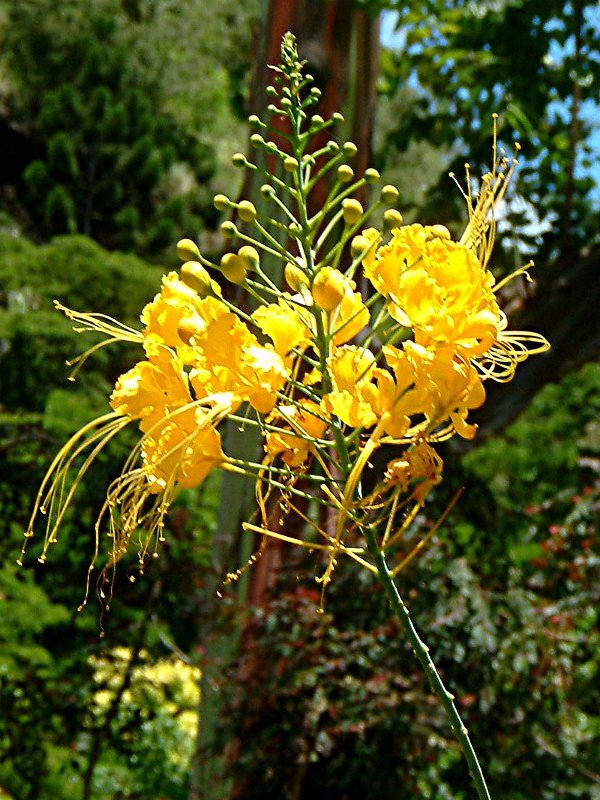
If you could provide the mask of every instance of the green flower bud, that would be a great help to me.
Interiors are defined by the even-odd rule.
[[[376,169],[372,168],[368,168],[364,174],[365,181],[369,184],[373,184],[380,180],[380,173]]]
[[[238,256],[242,261],[247,269],[257,269],[260,264],[260,257],[258,252],[252,245],[243,245],[238,251]]]
[[[383,219],[384,227],[388,230],[402,226],[403,219],[402,214],[398,211],[394,209],[389,209],[383,214]]]
[[[218,194],[214,196],[213,202],[214,206],[220,211],[224,211],[231,206],[231,202],[228,197],[222,194]]]
[[[283,165],[284,169],[288,172],[294,172],[299,167],[297,159],[292,156],[288,156],[283,160]]]
[[[438,238],[446,240],[451,240],[452,238],[450,232],[446,226],[439,224],[435,224],[427,227],[427,232],[431,238]]]
[[[260,122],[260,118],[257,115],[253,114],[248,117],[248,121],[250,125],[259,125],[261,121]]]
[[[362,235],[359,235],[354,237],[351,243],[351,254],[353,259],[356,260],[365,258],[368,252],[374,244],[374,243]]]
[[[299,224],[298,223],[292,222],[288,227],[288,231],[290,235],[294,238],[297,238],[301,233],[301,228]]]
[[[237,152],[232,157],[232,162],[234,166],[238,167],[242,167],[246,166],[247,162],[246,156],[242,153]]]
[[[343,144],[342,148],[345,155],[349,158],[355,157],[358,151],[358,149],[355,143],[350,141],[348,141]]]
[[[257,212],[254,204],[246,200],[242,200],[238,205],[238,213],[241,220],[247,223],[251,223],[256,220]]]
[[[333,154],[337,153],[340,149],[339,145],[335,142],[335,141],[331,140],[327,143],[326,148],[329,153]]]
[[[291,263],[287,263],[284,270],[284,276],[287,283],[294,292],[301,292],[309,286],[309,279],[302,269],[298,265]]]
[[[390,184],[386,184],[388,185],[383,186],[381,192],[381,197],[382,201],[388,205],[393,206],[397,201],[399,196],[399,192],[397,188]]]
[[[200,252],[198,247],[194,241],[188,238],[183,238],[177,244],[177,256],[183,261],[196,261],[200,256]]]
[[[262,196],[266,198],[270,198],[275,195],[275,191],[274,187],[268,184],[263,184],[260,188],[260,192]]]
[[[316,114],[311,117],[311,126],[315,127],[324,125],[324,120],[322,116],[317,114]],[[314,93],[314,88],[312,91],[311,89],[311,94]]]
[[[338,112],[334,112],[331,118],[334,123],[340,123],[344,121],[344,118],[342,114]]]
[[[235,284],[243,284],[246,278],[247,271],[243,260],[237,255],[233,253],[227,253],[222,256],[220,263],[222,273],[226,279]]]
[[[234,223],[230,221],[225,221],[221,223],[220,229],[223,236],[227,239],[234,238],[237,234],[237,229]]]
[[[349,198],[342,201],[343,218],[346,225],[351,226],[357,223],[363,215],[364,211],[360,202],[355,199]]]
[[[258,146],[264,144],[264,137],[259,133],[253,133],[250,137],[249,142],[254,146]]]
[[[280,107],[283,109],[287,109],[291,108],[292,104],[290,99],[288,98],[290,97],[283,97],[280,101]]]
[[[277,89],[274,85],[270,85],[266,87],[266,94],[271,97],[276,97],[278,94]]]
[[[337,174],[339,180],[343,183],[347,183],[351,181],[354,176],[354,172],[349,165],[343,164],[338,167]]]
[[[188,286],[198,292],[201,297],[211,293],[211,279],[208,272],[199,262],[190,260],[183,264],[180,271],[181,280]]]

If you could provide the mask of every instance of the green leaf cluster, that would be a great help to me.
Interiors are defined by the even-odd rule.
[[[210,181],[216,173],[223,179],[223,144],[236,145],[244,129],[229,98],[232,91],[244,93],[240,73],[246,72],[250,22],[253,18],[254,3],[237,12],[224,5],[214,12],[197,0],[180,3],[142,3],[129,5],[116,0],[52,2],[48,0],[8,0],[2,4],[5,18],[0,34],[5,101],[0,117],[0,133],[13,148],[17,163],[9,165],[3,183],[13,211],[29,233],[41,239],[58,234],[80,232],[110,247],[156,254],[185,233],[193,232],[214,222]]]

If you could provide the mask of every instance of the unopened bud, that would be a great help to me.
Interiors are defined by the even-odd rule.
[[[290,99],[288,98],[290,97],[282,97],[280,101],[280,107],[283,109],[288,109],[290,108],[292,104]]]
[[[177,331],[180,338],[185,344],[192,345],[194,344],[193,339],[203,330],[202,320],[195,316],[190,316],[188,317],[183,317],[180,321],[177,327]]]
[[[351,141],[348,141],[343,144],[342,149],[347,158],[351,158],[355,157],[358,151],[358,149],[355,143]]]
[[[222,235],[226,238],[234,238],[237,234],[237,229],[234,223],[230,221],[225,221],[221,224],[220,228]]]
[[[339,152],[340,148],[336,141],[331,140],[327,143],[326,147],[327,151],[332,154]]]
[[[283,162],[283,166],[286,171],[290,173],[296,171],[299,165],[297,159],[292,156],[287,156]]]
[[[247,200],[242,200],[238,205],[238,213],[241,220],[247,223],[251,223],[256,220],[257,212],[255,207],[253,203]]]
[[[383,202],[390,206],[394,205],[397,201],[399,196],[399,192],[397,188],[390,184],[388,184],[382,187],[381,194],[381,198]]]
[[[253,114],[248,117],[248,121],[250,125],[256,125],[260,124],[260,118],[255,114]]]
[[[253,133],[250,137],[249,142],[254,146],[258,146],[264,143],[264,137],[259,133]]]
[[[275,191],[274,187],[268,184],[263,184],[260,188],[260,192],[263,197],[268,198],[275,196]]]
[[[222,194],[218,194],[214,196],[213,202],[214,206],[220,211],[225,211],[232,204],[228,197]]]
[[[308,278],[301,268],[295,264],[291,263],[287,263],[284,270],[284,276],[287,283],[292,290],[296,292],[302,292],[302,290],[309,286],[309,282]]]
[[[301,235],[302,231],[301,226],[295,222],[291,222],[288,227],[288,232],[292,238],[296,238]]]
[[[273,97],[277,96],[278,92],[276,87],[272,85],[268,85],[270,86],[267,86],[265,91],[268,96]]]
[[[198,247],[194,241],[188,238],[183,238],[177,244],[177,256],[184,262],[197,260],[200,256],[200,252]]]
[[[337,174],[339,180],[343,183],[347,183],[351,181],[354,176],[354,172],[350,166],[346,164],[343,164],[338,167]]]
[[[380,180],[380,173],[376,169],[372,168],[368,168],[364,173],[364,177],[367,184],[373,184]]]
[[[439,224],[435,224],[426,228],[427,232],[430,236],[434,238],[438,238],[446,240],[451,240],[452,237],[450,232],[446,226]]]
[[[242,167],[246,166],[247,162],[246,156],[242,153],[237,152],[232,157],[232,162],[234,166],[238,167]]]
[[[317,274],[313,282],[312,289],[312,295],[316,306],[327,312],[334,310],[341,302],[345,295],[346,285],[343,274],[338,270],[331,267],[324,266]]]
[[[383,214],[383,219],[384,227],[388,230],[402,226],[403,218],[401,213],[395,209],[389,209]]]
[[[334,112],[331,118],[334,123],[340,123],[344,121],[344,117],[343,116],[340,112]]]
[[[247,269],[252,269],[254,270],[258,268],[260,264],[260,257],[258,252],[252,245],[243,245],[238,251],[238,256],[242,261]]]
[[[322,116],[317,114],[316,114],[311,117],[311,125],[315,127],[324,125],[324,120]],[[314,89],[310,91],[312,92],[310,93],[314,93]]]
[[[342,201],[343,218],[346,225],[351,226],[357,223],[363,215],[364,212],[361,203],[355,199],[349,198]]]
[[[198,292],[201,297],[211,293],[211,279],[207,270],[197,261],[190,260],[183,264],[180,271],[181,280],[188,286]]]
[[[354,260],[365,258],[372,247],[374,243],[362,235],[355,236],[351,243],[351,255]]]
[[[237,255],[233,253],[228,253],[222,256],[220,263],[222,273],[226,279],[235,284],[242,284],[245,280],[247,271],[243,260]]]

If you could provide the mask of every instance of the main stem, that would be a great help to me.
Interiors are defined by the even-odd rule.
[[[375,532],[367,526],[363,532],[368,548],[377,568],[379,580],[387,595],[389,602],[412,646],[414,652],[424,669],[432,689],[440,700],[449,719],[452,730],[456,737],[466,760],[480,800],[491,800],[489,792],[476,754],[468,735],[468,732],[453,702],[453,696],[446,688],[429,654],[427,645],[422,641],[413,624],[407,608],[395,584],[384,556],[377,544]]]

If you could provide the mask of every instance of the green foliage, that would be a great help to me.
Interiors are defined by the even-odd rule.
[[[401,5],[393,0],[377,5],[397,11],[397,27],[405,39],[399,51],[384,52],[379,87],[395,110],[395,116],[388,122],[380,154],[382,166],[419,143],[447,155],[443,168],[431,176],[432,184],[418,216],[432,214],[438,222],[441,209],[450,224],[459,217],[461,202],[447,178],[448,169],[462,177],[466,160],[474,167],[475,173],[490,166],[489,144],[492,113],[499,113],[505,122],[500,137],[510,150],[514,136],[522,140],[525,156],[519,179],[519,192],[535,207],[546,228],[545,233],[525,206],[512,205],[509,221],[517,236],[519,250],[540,251],[543,257],[588,245],[596,236],[594,192],[599,191],[590,172],[593,158],[590,120],[594,113],[600,66],[593,43],[598,33],[595,2],[567,3],[562,0],[520,0],[494,3],[442,2],[435,0]]]
[[[249,28],[254,12],[251,3],[242,12],[229,9],[225,3],[217,11],[196,0],[179,3],[142,3],[136,15],[118,0],[52,2],[48,0],[8,0],[0,38],[7,103],[4,113],[12,127],[16,118],[22,140],[22,186],[17,186],[18,202],[28,215],[28,230],[39,239],[62,233],[82,232],[109,247],[158,253],[184,233],[194,232],[215,220],[208,182],[217,171],[222,180],[223,155],[220,149],[223,143],[238,144],[243,127],[227,99],[231,80],[240,92],[240,72],[247,72]]]
[[[600,727],[597,705],[597,678],[599,669],[597,519],[600,508],[600,446],[596,424],[600,407],[600,368],[592,365],[541,392],[526,414],[501,437],[492,438],[467,455],[456,479],[468,488],[441,534],[415,564],[401,573],[401,588],[416,622],[457,699],[489,779],[492,796],[516,800],[594,797]],[[339,564],[323,615],[318,613],[318,590],[282,584],[266,609],[256,609],[248,637],[251,647],[244,652],[230,683],[240,674],[250,676],[243,693],[233,691],[230,728],[244,743],[235,769],[243,798],[311,798],[324,796],[366,800],[399,794],[403,797],[470,798],[469,780],[454,741],[413,655],[389,619],[383,595],[373,591],[371,579]],[[402,546],[408,553],[435,520],[422,519]],[[445,495],[439,497],[441,514]]]

